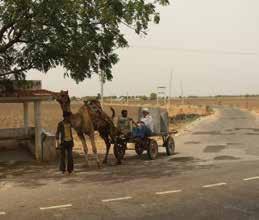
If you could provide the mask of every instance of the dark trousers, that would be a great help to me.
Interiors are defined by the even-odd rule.
[[[65,172],[67,167],[67,170],[70,174],[72,172],[74,168],[73,159],[72,150],[73,146],[73,142],[65,142],[65,141],[61,144],[60,149],[61,153],[60,158],[60,171]],[[66,155],[67,157],[67,163],[66,162]],[[66,163],[67,165],[66,167]]]
[[[149,136],[153,133],[152,132],[149,128],[144,125],[142,125],[142,126],[134,128],[133,127],[133,131],[132,133],[133,137],[135,137],[144,138]]]

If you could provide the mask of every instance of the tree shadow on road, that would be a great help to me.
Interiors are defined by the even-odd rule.
[[[84,158],[78,155],[75,159],[75,174],[70,175],[62,175],[58,170],[58,163],[23,162],[17,162],[12,164],[6,163],[0,163],[0,182],[12,182],[12,184],[22,187],[31,188],[37,188],[54,182],[62,184],[85,184],[90,183],[107,184],[111,185],[112,184],[122,183],[134,180],[143,179],[148,179],[152,182],[153,179],[158,179],[162,177],[177,176],[196,169],[198,170],[203,169],[209,169],[213,167],[212,165],[199,165],[200,160],[192,157],[182,157],[178,155],[174,155],[169,157],[164,153],[159,153],[157,160],[148,160],[144,153],[141,157],[134,155],[126,155],[122,165],[116,165],[116,161],[113,155],[109,155],[110,160],[108,165],[103,165],[102,169],[98,169],[91,154],[90,157],[90,167],[86,168]],[[101,155],[103,159],[105,155]]]

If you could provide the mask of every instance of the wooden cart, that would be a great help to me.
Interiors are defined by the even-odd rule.
[[[173,134],[177,133],[177,131],[169,131],[169,121],[168,114],[167,112],[163,112],[161,113],[159,108],[153,108],[152,107],[151,112],[155,126],[155,132],[150,136],[142,139],[140,138],[126,137],[122,135],[118,137],[117,138],[114,144],[114,154],[117,160],[119,161],[123,160],[125,153],[127,149],[127,143],[131,143],[135,144],[135,151],[138,155],[142,155],[145,150],[149,159],[152,160],[156,158],[158,154],[158,144],[154,137],[162,137],[163,142],[162,147],[166,147],[166,152],[168,156],[174,154],[175,150],[175,142],[173,136]],[[141,107],[139,111],[140,113],[141,111]]]
[[[173,134],[177,132],[175,130],[174,132],[164,133],[155,133],[148,137],[143,139],[139,138],[127,138],[123,136],[118,137],[115,143],[114,144],[114,154],[117,160],[119,161],[123,160],[125,154],[127,149],[127,143],[131,143],[135,144],[135,152],[140,156],[142,155],[145,150],[147,154],[147,155],[150,160],[154,160],[157,157],[158,153],[158,144],[154,137],[162,137],[163,142],[162,147],[165,147],[167,155],[169,156],[175,153],[175,142],[173,136]]]

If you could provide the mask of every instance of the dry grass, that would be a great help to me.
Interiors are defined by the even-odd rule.
[[[237,107],[243,109],[245,109],[259,113],[259,96],[256,96],[252,97],[219,97],[215,98],[211,97],[205,98],[196,98],[186,99],[185,102],[186,104],[199,106],[200,105],[206,106],[207,105],[211,106],[212,105],[221,105],[233,107]],[[174,104],[177,105],[180,103],[180,100],[177,100],[173,101]]]
[[[189,98],[184,100],[184,106],[182,100],[178,99],[172,100],[172,104],[169,112],[170,118],[179,114],[191,114],[206,115],[208,114],[206,106],[217,105],[224,105],[246,109],[255,111],[259,113],[259,97],[226,97],[212,98]],[[23,126],[23,108],[22,104],[0,104],[0,128],[15,128]],[[56,129],[57,124],[62,118],[62,114],[61,110],[59,106],[56,102],[46,102],[42,104],[42,127],[51,132],[54,133]],[[126,108],[129,112],[129,116],[136,120],[138,115],[138,107],[142,106],[151,107],[156,106],[156,101],[145,101],[131,102],[130,100],[129,104],[116,102],[112,103],[107,103],[105,107],[105,111],[110,115],[111,113],[109,109],[110,106],[113,106],[116,112],[116,115],[120,114],[121,110]],[[97,136],[96,140],[99,152],[103,153],[105,149],[103,141]],[[30,126],[34,125],[33,109],[33,105],[29,105],[30,117]],[[170,129],[179,129],[183,126],[185,126],[186,122],[181,122],[179,123],[170,125]],[[72,105],[72,111],[75,112],[78,110],[83,103],[81,102],[73,102]],[[76,135],[74,135],[76,144],[75,150],[81,151],[81,144],[78,139]],[[168,107],[161,102],[159,105],[164,111]]]
[[[17,128],[23,126],[23,108],[22,104],[0,104],[0,128]],[[46,102],[42,104],[42,127],[52,133],[55,133],[57,124],[62,118],[62,113],[59,105],[55,102]],[[115,109],[116,115],[120,114],[122,109],[128,109],[129,116],[136,120],[138,116],[138,107],[142,105],[138,104],[138,105],[134,104],[128,105],[116,103],[118,104],[112,103],[114,104],[107,104],[104,109],[111,116],[111,112],[109,108],[111,106]],[[185,105],[183,106],[175,106],[170,109],[169,113],[171,117],[178,114],[187,113],[185,114],[193,113],[201,115],[205,115],[205,108],[202,106]],[[34,126],[34,113],[33,106],[31,103],[29,106],[30,126]],[[99,152],[104,152],[105,149],[103,141],[98,136],[96,139],[97,145],[99,149]],[[81,102],[75,102],[71,105],[73,113],[77,111],[83,103]],[[81,144],[76,135],[74,135],[75,139],[76,145],[75,149],[79,151],[82,149]],[[153,106],[149,103],[143,103],[144,106]],[[179,127],[179,125],[173,125],[173,128]],[[162,107],[164,110],[167,106]]]
[[[259,109],[259,96],[256,96],[252,97],[206,97],[190,98],[186,98],[182,100],[178,98],[171,101],[173,107],[174,106],[178,106],[183,105],[184,101],[184,105],[197,106],[199,106],[204,105],[202,106],[210,105],[208,106],[215,105],[225,105],[234,106],[242,108]],[[148,105],[148,104],[153,106],[156,105],[156,101],[129,101],[130,104],[137,105]],[[163,105],[163,104],[162,100],[159,104],[159,106]]]
[[[206,106],[200,105],[202,106],[188,105],[178,105],[180,106],[175,106],[170,108],[169,111],[169,117],[172,117],[181,114],[196,114],[201,116],[205,116],[209,114],[208,109]]]

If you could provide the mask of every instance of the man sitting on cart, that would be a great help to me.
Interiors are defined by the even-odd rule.
[[[117,127],[122,134],[126,136],[124,137],[129,137],[131,136],[132,128],[132,119],[128,117],[128,111],[124,109],[121,111],[121,115],[119,118],[118,116]]]
[[[133,122],[136,126],[137,127],[133,128],[133,134],[132,132],[133,137],[135,137],[144,138],[149,136],[154,132],[154,128],[153,119],[148,108],[143,108],[142,111],[143,116],[140,120],[140,121],[136,123],[133,120]]]

